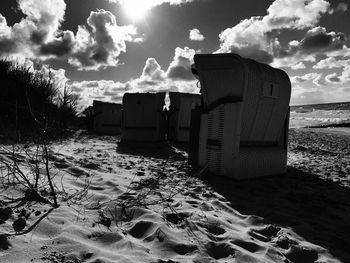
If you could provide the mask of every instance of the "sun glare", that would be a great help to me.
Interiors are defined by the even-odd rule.
[[[138,20],[143,18],[147,12],[149,8],[149,7],[146,0],[125,0],[123,3],[124,9],[127,15],[133,19]]]

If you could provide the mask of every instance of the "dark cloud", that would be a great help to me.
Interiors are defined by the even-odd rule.
[[[135,38],[136,30],[134,26],[119,26],[116,21],[116,17],[110,12],[102,9],[91,12],[87,20],[87,25],[78,26],[78,30],[76,34],[71,31],[61,31],[60,28],[64,18],[66,7],[64,0],[52,0],[48,1],[36,0],[18,0],[18,8],[24,14],[24,18],[19,22],[10,27],[8,26],[5,18],[0,13],[0,41],[1,55],[14,55],[18,56],[45,60],[49,58],[53,58],[68,59],[68,63],[76,67],[80,70],[96,70],[110,66],[118,66],[119,62],[118,58],[121,52],[126,52],[126,42],[138,41],[141,38]]]
[[[333,9],[335,13],[336,12],[346,12],[348,10],[349,4],[347,3],[342,2],[340,3]]]
[[[40,45],[41,44],[44,42],[47,36],[47,32],[37,31],[35,31],[31,33],[30,37],[30,41],[34,44]]]
[[[307,52],[311,52],[328,49],[326,50],[332,50],[341,49],[345,43],[346,39],[345,35],[342,33],[338,33],[332,32],[330,33],[326,32],[326,29],[321,27],[317,27],[313,29],[308,31],[300,43],[299,47],[302,51]]]
[[[0,46],[2,55],[19,55],[26,57],[36,58],[36,51],[38,46],[51,39],[60,26],[63,20],[66,7],[65,1],[61,0],[42,1],[36,0],[18,0],[18,9],[24,14],[24,18],[20,22],[16,23],[11,27],[7,26],[6,19],[0,14]]]
[[[285,52],[274,33],[286,30],[303,30],[311,28],[319,22],[320,18],[330,10],[330,5],[328,1],[324,0],[310,0],[306,1],[300,0],[291,1],[281,0],[276,0],[268,7],[266,16],[254,16],[248,19],[243,20],[232,28],[228,28],[221,32],[219,36],[220,40],[220,49],[215,53],[223,53],[232,52],[237,53],[245,57],[254,59],[266,63],[270,63],[274,61],[274,57],[284,57],[289,55],[291,51]]]
[[[174,67],[171,67],[168,72],[167,76],[169,77],[167,78],[176,79],[189,80],[193,80],[194,78],[193,74],[191,72],[190,67],[178,66]]]
[[[344,33],[338,32],[327,32],[324,27],[315,27],[315,28],[308,30],[300,41],[294,40],[290,42],[283,52],[274,52],[275,58],[274,62],[274,66],[281,67],[280,66],[289,67],[293,69],[297,69],[304,65],[299,63],[307,61],[314,62],[317,60],[317,56],[333,56],[330,54],[338,54],[338,56],[343,56],[347,52],[347,48],[346,44],[348,40]]]
[[[315,34],[310,36],[306,36],[302,41],[300,47],[303,49],[320,49],[328,47],[332,42],[332,36],[328,34],[320,33]]]
[[[46,44],[41,45],[40,50],[39,52],[43,55],[53,55],[57,57],[60,57],[68,55],[72,53],[75,43],[74,34],[70,31],[64,31],[61,36]]]
[[[335,73],[328,75],[325,77],[326,81],[330,83],[334,83],[337,84],[341,82],[341,80],[336,73]]]
[[[6,56],[18,50],[18,47],[16,42],[12,39],[5,38],[0,40],[0,55],[1,57]]]
[[[243,57],[253,59],[261,63],[266,63],[268,64],[272,62],[274,58],[274,56],[268,52],[264,50],[259,49],[259,47],[255,46],[249,46],[249,47],[237,49],[233,48],[231,49],[231,53],[236,53]]]
[[[26,17],[18,24],[22,24],[23,29],[28,29],[32,30],[29,33],[31,41],[36,44],[40,44],[50,39],[58,29],[63,21],[66,8],[66,3],[62,0],[53,0],[49,1],[33,0],[18,0],[19,8],[23,13]]]

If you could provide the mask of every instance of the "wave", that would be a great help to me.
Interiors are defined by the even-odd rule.
[[[314,126],[321,126],[335,124],[350,123],[350,110],[320,110],[304,111],[300,111],[292,110],[290,114],[290,128],[296,128]]]

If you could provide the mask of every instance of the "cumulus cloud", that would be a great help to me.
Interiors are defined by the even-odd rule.
[[[273,59],[272,52],[272,48],[270,44],[270,40],[266,34],[266,30],[262,21],[261,17],[252,17],[252,18],[243,20],[238,24],[231,28],[226,29],[220,33],[219,38],[221,43],[220,48],[217,52],[220,53],[237,53],[245,57],[252,58],[257,60],[261,62],[270,63]]]
[[[337,74],[335,73],[331,73],[333,74],[330,74],[325,77],[326,81],[330,83],[337,84],[341,82],[341,81]]]
[[[327,13],[330,9],[330,4],[325,0],[292,0],[294,1],[286,0],[275,0],[270,6],[267,11],[267,15],[261,19],[264,26],[266,28],[269,30],[274,29],[303,29],[311,27],[317,24],[323,14]]]
[[[192,73],[191,72],[191,64],[193,64],[193,58],[195,54],[195,50],[187,47],[183,48],[177,47],[175,50],[175,55],[167,70],[166,75],[168,78],[176,80],[193,80],[195,79]]]
[[[319,61],[316,65],[313,66],[313,68],[318,69],[341,69],[341,73],[340,74],[334,73],[327,75],[325,78],[327,82],[335,84],[350,84],[350,60],[348,59],[338,59],[334,57],[330,57]]]
[[[327,32],[324,27],[316,27],[306,32],[305,36],[303,38],[300,43],[296,48],[302,52],[309,53],[316,51],[328,51],[342,49],[345,43],[346,39],[345,34],[338,32],[339,33],[331,32]]]
[[[293,70],[304,69],[306,68],[305,64],[303,62],[299,62],[293,65],[291,65],[291,67]]]
[[[338,76],[340,81],[339,80],[339,84],[350,84],[350,60],[347,66],[343,67],[341,75]]]
[[[275,57],[272,65],[278,67],[284,66],[294,69],[296,63],[307,62],[316,62],[317,55],[336,56],[344,56],[350,53],[350,49],[346,45],[347,38],[344,33],[338,32],[327,32],[324,27],[315,27],[315,28],[308,30],[300,41],[294,40],[289,42],[284,54],[280,56]]]
[[[1,56],[19,53],[24,56],[30,57],[34,57],[37,51],[37,47],[44,43],[52,40],[56,31],[59,29],[64,17],[66,6],[65,2],[61,0],[42,1],[38,0],[18,0],[18,8],[25,16],[20,22],[16,23],[11,27],[7,26],[6,20],[1,14],[0,19],[0,54]]]
[[[292,1],[284,0],[276,0],[268,7],[266,16],[258,16],[243,20],[234,27],[225,29],[219,36],[220,42],[220,49],[216,52],[221,53],[234,52],[246,57],[252,58],[265,63],[271,63],[276,56],[284,56],[289,55],[281,53],[282,48],[277,36],[277,31],[288,30],[301,30],[310,28],[316,25],[319,21],[322,15],[330,11],[330,4],[324,0],[296,0]]]
[[[290,77],[292,83],[301,83],[306,81],[315,80],[315,79],[320,77],[321,75],[322,77],[322,74],[316,73],[308,73],[302,76],[296,76]]]
[[[341,68],[350,65],[350,61],[347,59],[337,59],[334,57],[330,57],[319,61],[316,65],[313,66],[314,69],[324,69]]]
[[[152,58],[148,58],[146,62],[142,72],[141,79],[151,81],[159,81],[163,80],[165,76],[165,72],[161,69],[161,67],[156,60],[157,59]]]
[[[203,41],[205,38],[198,29],[194,28],[192,30],[191,28],[189,35],[189,39],[193,41]]]
[[[344,33],[338,32],[327,32],[326,28],[317,25],[323,15],[334,13],[336,11],[347,11],[348,4],[341,3],[337,6],[332,8],[329,1],[323,0],[275,0],[269,7],[265,16],[257,16],[242,20],[232,28],[227,28],[219,34],[220,47],[215,53],[227,53],[232,52],[264,63],[268,63],[277,67],[288,67],[295,70],[305,68],[305,62],[316,62],[318,55],[336,56],[350,54],[350,49],[346,46],[348,39]],[[279,39],[284,35],[292,31],[298,31],[305,34],[300,40],[294,40],[287,43],[281,43]]]
[[[325,82],[323,78],[323,74],[318,74],[318,76],[317,76],[313,79],[313,83],[317,86],[319,87],[324,86],[325,86]]]
[[[92,11],[87,19],[87,24],[78,26],[78,30],[75,34],[70,30],[62,31],[60,28],[64,18],[66,7],[64,0],[52,0],[48,1],[34,0],[18,0],[18,9],[24,14],[24,18],[19,22],[10,27],[7,24],[6,18],[0,14],[0,56],[7,56],[14,55],[45,60],[51,58],[66,59],[71,64],[81,70],[95,70],[109,66],[117,66],[119,62],[118,58],[121,52],[126,52],[126,46],[127,42],[139,42],[141,39],[137,34],[135,27],[131,25],[123,26],[119,26],[116,21],[116,17],[110,11],[100,10]]]
[[[0,39],[3,38],[5,38],[9,36],[11,32],[11,30],[9,26],[7,24],[6,18],[4,16],[0,14]]]
[[[79,104],[81,109],[90,105],[92,105],[93,100],[100,100],[119,103],[121,102],[123,94],[128,90],[125,83],[110,81],[112,80],[99,80],[97,81],[83,81],[79,82],[77,81],[73,82],[71,86],[73,91],[79,94],[80,98]]]
[[[73,51],[75,44],[75,37],[72,31],[65,31],[64,32],[60,32],[53,40],[47,43],[44,43],[40,46],[39,51],[40,54],[46,56],[62,57],[65,56],[70,55]]]
[[[19,8],[26,17],[16,26],[22,31],[26,29],[29,29],[30,40],[34,42],[39,44],[48,41],[53,36],[60,26],[63,21],[66,7],[65,1],[61,0],[53,0],[49,1],[33,0],[18,0]]]
[[[335,50],[329,51],[327,52],[327,56],[330,57],[350,57],[350,47],[349,47],[346,45],[344,45],[342,49]]]
[[[142,72],[138,77],[125,82],[117,82],[108,80],[85,81],[75,82],[71,85],[74,91],[80,94],[81,99],[78,103],[83,107],[91,105],[93,100],[102,100],[104,101],[120,103],[125,92],[167,92],[171,91],[176,92],[198,93],[199,91],[196,84],[197,80],[193,79],[191,71],[190,66],[193,61],[194,50],[187,47],[182,48],[178,47],[175,50],[175,54],[173,60],[170,64],[167,71],[164,71],[155,58],[148,58],[145,63]]]
[[[98,10],[95,12],[91,12],[91,13],[87,20],[88,27],[83,26],[79,26],[75,39],[76,43],[73,53],[68,62],[82,70],[96,70],[102,67],[111,66],[118,66],[118,59],[117,59],[121,52],[126,52],[126,42],[129,41],[131,42],[136,34],[136,30],[132,25],[124,26],[118,26],[115,17],[111,12],[103,10]]]

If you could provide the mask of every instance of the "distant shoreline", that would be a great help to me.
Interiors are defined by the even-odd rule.
[[[290,107],[291,109],[291,111],[302,112],[307,112],[311,110],[350,110],[350,102],[348,101],[349,102],[344,102],[328,103],[318,104],[298,105],[294,105]]]
[[[350,124],[349,122],[345,122],[345,123],[328,124],[324,124],[311,126],[307,126],[306,128],[350,128]]]

